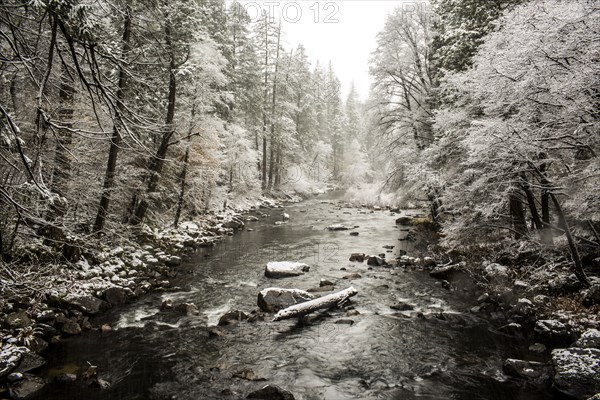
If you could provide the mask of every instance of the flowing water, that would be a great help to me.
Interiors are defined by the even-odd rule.
[[[228,238],[213,248],[197,253],[174,282],[182,289],[166,293],[154,293],[100,317],[94,323],[109,323],[115,330],[104,335],[97,331],[66,339],[51,351],[47,376],[79,368],[88,362],[98,367],[100,377],[113,383],[108,390],[93,389],[74,384],[50,384],[41,399],[238,399],[267,383],[276,384],[293,392],[297,399],[540,399],[553,398],[549,393],[508,379],[501,371],[502,361],[509,357],[528,358],[527,350],[496,330],[494,325],[468,311],[476,294],[469,289],[446,290],[424,272],[368,266],[347,261],[352,252],[385,253],[384,245],[395,246],[388,258],[410,248],[407,241],[400,241],[407,233],[394,225],[395,216],[388,211],[372,212],[340,207],[331,195],[265,212],[272,214],[267,218],[246,225],[254,231],[245,231]],[[361,315],[345,318],[345,310],[329,311],[305,326],[294,320],[242,322],[222,329],[228,333],[222,337],[209,337],[207,326],[216,325],[219,317],[229,310],[255,310],[258,290],[273,286],[305,289],[319,286],[320,278],[335,281],[337,290],[353,285],[360,293],[351,300]],[[312,267],[304,276],[277,280],[266,279],[263,274],[266,261],[289,260],[306,262]],[[185,317],[158,310],[166,297],[176,302],[194,302],[200,310],[201,316]],[[324,228],[334,222],[354,227],[360,236],[350,236],[348,231],[329,232]],[[248,368],[267,382],[254,382],[231,376]],[[403,301],[416,305],[414,311],[396,312],[388,306]],[[284,211],[290,215],[290,222],[275,226]],[[349,281],[341,277],[358,272],[363,278]],[[341,318],[354,320],[354,324],[335,324]]]

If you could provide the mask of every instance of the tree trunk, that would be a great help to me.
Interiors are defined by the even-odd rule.
[[[291,306],[278,312],[274,317],[272,321],[278,321],[297,317],[301,317],[305,315],[321,309],[329,309],[340,305],[347,301],[350,297],[355,296],[358,292],[352,287],[351,287],[339,292],[334,293],[312,300]]]
[[[263,191],[267,189],[267,118],[268,89],[268,57],[269,51],[268,30],[268,17],[265,13],[265,45],[264,74],[264,83],[263,114],[263,127],[262,131],[263,135],[262,142],[262,164],[261,187]]]
[[[282,153],[281,146],[279,146],[276,153],[275,175],[275,188],[278,189],[280,185],[281,181],[281,163]]]
[[[515,192],[510,195],[510,212],[513,228],[515,232],[515,239],[518,240],[522,238],[527,232],[526,222],[521,200]]]
[[[56,133],[56,141],[54,167],[52,178],[52,191],[60,196],[60,198],[51,203],[48,218],[51,222],[60,219],[65,216],[67,209],[66,196],[68,189],[68,185],[71,180],[71,157],[69,152],[72,142],[72,135],[73,117],[74,111],[73,107],[75,91],[74,83],[71,79],[66,65],[63,65],[63,69],[61,75],[61,81],[59,90],[60,108],[58,113],[60,122],[64,129],[59,129]]]
[[[522,176],[522,187],[526,197],[529,209],[531,213],[535,229],[541,232],[544,227],[541,219],[538,212],[537,207],[535,200],[535,196],[527,179],[525,176]]]
[[[276,144],[273,138],[274,134],[272,131],[270,150],[269,148],[269,160],[268,181],[268,188],[270,191],[273,187],[274,170],[275,160],[275,153],[274,149],[276,145]],[[272,126],[271,130],[273,131],[274,130],[273,125]]]
[[[273,80],[272,94],[271,115],[270,140],[271,141],[270,150],[270,154],[268,178],[268,189],[271,190],[273,186],[274,161],[274,149],[276,145],[277,141],[275,136],[276,134],[275,126],[277,121],[276,114],[277,85],[278,81],[279,60],[280,48],[281,26],[280,24],[278,31],[277,38],[277,46],[275,62],[275,68]]]
[[[266,124],[264,132],[263,130],[262,149],[262,191],[266,190],[267,186],[267,147],[266,128]]]
[[[158,149],[154,157],[150,160],[149,167],[150,176],[146,194],[156,192],[164,164],[166,154],[169,147],[169,142],[174,133],[174,127],[173,123],[175,114],[176,96],[177,85],[176,84],[176,74],[175,51],[172,41],[170,25],[165,27],[165,40],[170,53],[169,74],[169,86],[167,112],[163,136]],[[145,195],[138,203],[131,220],[132,225],[136,225],[141,223],[145,217],[148,207],[148,201]]]
[[[196,110],[196,104],[195,98],[191,108],[190,119],[190,123],[186,140],[186,147],[183,164],[182,170],[180,174],[180,191],[178,201],[177,209],[175,214],[174,223],[174,227],[177,228],[181,215],[183,207],[186,183],[187,174],[189,166],[190,143],[194,125]]]
[[[105,174],[102,193],[99,206],[93,228],[94,233],[103,230],[110,202],[111,191],[114,185],[115,176],[119,147],[122,139],[119,130],[119,126],[122,122],[121,120],[124,109],[124,93],[127,86],[127,74],[123,65],[119,66],[119,79],[116,94],[116,106],[112,134],[109,151],[109,155]],[[131,15],[128,7],[125,11],[124,27],[122,40],[121,59],[125,60],[130,48],[131,24]]]
[[[556,197],[553,193],[549,193],[551,199],[553,203],[560,221],[564,227],[564,231],[567,239],[574,263],[573,270],[574,273],[578,279],[585,287],[589,287],[590,283],[582,267],[581,260],[576,243],[575,242],[561,206]]]

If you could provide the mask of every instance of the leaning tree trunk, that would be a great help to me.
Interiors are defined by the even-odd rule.
[[[116,105],[112,135],[110,143],[109,155],[104,180],[102,193],[100,202],[93,228],[94,233],[102,230],[104,226],[109,207],[111,191],[114,184],[118,153],[122,137],[119,131],[119,127],[124,109],[124,94],[127,84],[127,74],[123,65],[119,66],[119,79],[116,94]],[[130,48],[131,24],[131,14],[128,8],[125,11],[124,29],[122,40],[121,58],[124,60],[128,53]]]
[[[583,268],[577,246],[572,235],[570,228],[566,219],[564,213],[560,204],[554,193],[548,193],[552,201],[554,206],[560,222],[563,227],[567,239],[574,263],[573,267],[573,271],[577,278],[584,286],[589,287],[590,283],[583,269]]]

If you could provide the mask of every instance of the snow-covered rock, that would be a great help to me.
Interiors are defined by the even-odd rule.
[[[327,226],[327,228],[326,229],[330,231],[342,231],[349,230],[352,228],[343,225],[341,224],[334,224]]]
[[[585,331],[577,341],[574,345],[574,347],[583,348],[600,348],[600,331],[596,329],[590,329]]]
[[[552,351],[552,361],[554,368],[554,387],[561,392],[573,397],[580,399],[584,399],[600,392],[600,350],[592,348],[570,348],[568,349],[556,349]]]
[[[308,272],[310,267],[307,264],[296,262],[281,261],[283,262],[271,262],[267,263],[265,270],[265,276],[269,278],[279,278],[292,277],[302,275],[306,272]]]
[[[484,273],[485,277],[489,280],[504,280],[508,278],[509,274],[508,267],[495,263],[490,263],[485,266]]]
[[[68,295],[61,301],[71,307],[82,312],[90,315],[94,315],[100,312],[109,308],[109,304],[102,300],[90,295]]]
[[[311,300],[315,298],[315,296],[305,291],[296,289],[268,288],[259,292],[257,302],[258,307],[262,310],[268,312],[275,312],[293,305]]]
[[[512,310],[512,313],[519,316],[528,317],[534,314],[535,310],[532,302],[526,298],[522,298],[517,301],[517,303],[513,306]]]
[[[387,264],[386,260],[381,257],[377,256],[369,256],[367,260],[367,265],[374,266],[383,266],[387,265]]]

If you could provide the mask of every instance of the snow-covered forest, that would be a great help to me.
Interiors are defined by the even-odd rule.
[[[457,260],[487,260],[507,249],[554,266],[565,266],[574,288],[567,303],[574,308],[600,304],[600,91],[600,4],[594,0],[438,0],[398,3],[378,32],[369,63],[371,89],[363,98],[352,82],[342,82],[331,59],[312,60],[308,46],[286,46],[284,21],[264,8],[258,17],[251,16],[243,0],[3,0],[0,9],[0,320],[21,311],[33,320],[51,307],[63,307],[71,321],[55,322],[61,334],[75,335],[91,327],[86,317],[98,314],[69,297],[73,294],[101,299],[103,305],[121,305],[154,289],[167,290],[179,272],[174,270],[198,251],[275,214],[262,212],[331,192],[343,191],[342,205],[395,215],[418,209],[421,213],[402,216],[419,229],[429,229],[424,252],[449,262],[444,267],[458,268]],[[2,323],[2,335],[41,354],[51,339],[19,321]],[[373,267],[421,264],[422,271],[442,264],[408,256],[404,250],[390,265],[380,253]],[[298,306],[293,318],[330,304],[302,291],[317,307]],[[479,264],[469,270],[474,280],[493,281]],[[198,315],[202,306],[185,303],[183,315]],[[526,280],[535,274],[522,269],[505,276]],[[270,226],[295,223],[285,211]],[[0,388],[4,378],[17,364],[0,369]],[[334,307],[350,298],[333,296]],[[336,223],[332,232],[353,229]],[[512,282],[500,287],[516,290]]]
[[[34,226],[54,226],[64,233],[99,232],[125,223],[174,224],[206,212],[253,202],[265,193],[279,192],[306,194],[322,192],[327,182],[363,179],[358,171],[346,177],[344,148],[354,149],[360,161],[362,152],[355,143],[360,132],[360,105],[353,90],[346,99],[341,99],[340,84],[330,63],[310,66],[303,46],[286,50],[281,44],[281,24],[267,14],[252,22],[243,6],[235,2],[226,7],[224,1],[132,2],[33,1],[2,4],[2,170],[2,232],[4,252],[10,253],[16,236]]]

